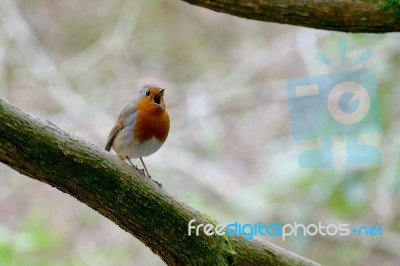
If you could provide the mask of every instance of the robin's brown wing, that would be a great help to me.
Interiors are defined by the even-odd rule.
[[[105,149],[106,151],[110,151],[111,148],[114,140],[117,135],[119,132],[123,127],[123,123],[120,123],[118,121],[112,129],[109,135]]]
[[[117,122],[113,128],[112,129],[109,135],[106,146],[105,145],[105,150],[110,151],[111,148],[113,144],[113,142],[120,131],[122,129],[123,129],[128,118],[136,112],[137,110],[135,106],[137,101],[132,101],[129,105],[125,107],[119,116]]]

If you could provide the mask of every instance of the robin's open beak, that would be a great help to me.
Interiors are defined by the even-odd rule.
[[[153,100],[156,104],[161,105],[162,98],[164,94],[164,90],[166,89],[161,89],[158,93],[154,95],[154,99]]]

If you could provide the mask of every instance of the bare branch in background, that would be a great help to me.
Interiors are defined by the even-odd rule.
[[[249,19],[302,26],[319,29],[349,32],[379,33],[400,31],[400,1],[388,0],[382,1],[374,1],[364,0],[360,1],[340,0],[333,1],[317,0],[312,1],[304,0],[288,0],[284,1],[268,0],[216,0],[212,1],[204,0],[183,0],[183,1],[217,11]]]

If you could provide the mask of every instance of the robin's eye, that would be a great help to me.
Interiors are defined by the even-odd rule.
[[[150,94],[150,91],[147,91],[146,94],[146,96],[150,96],[151,92]]]

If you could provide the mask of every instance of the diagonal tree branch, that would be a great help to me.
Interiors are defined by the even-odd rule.
[[[378,0],[374,1],[368,0],[336,0],[332,1],[320,0],[215,0],[181,0],[186,2],[213,10],[245,18],[257,20],[302,26],[319,29],[349,32],[367,32],[372,33],[395,32],[400,31],[400,0]]]
[[[318,265],[316,263],[266,242],[258,240],[247,241],[242,237],[208,236],[201,234],[197,236],[188,236],[188,222],[193,219],[198,223],[216,223],[212,218],[202,214],[191,207],[167,194],[167,192],[141,173],[102,149],[62,130],[50,123],[31,116],[0,98],[0,161],[12,168],[25,175],[53,186],[91,207],[140,240],[169,265]]]

